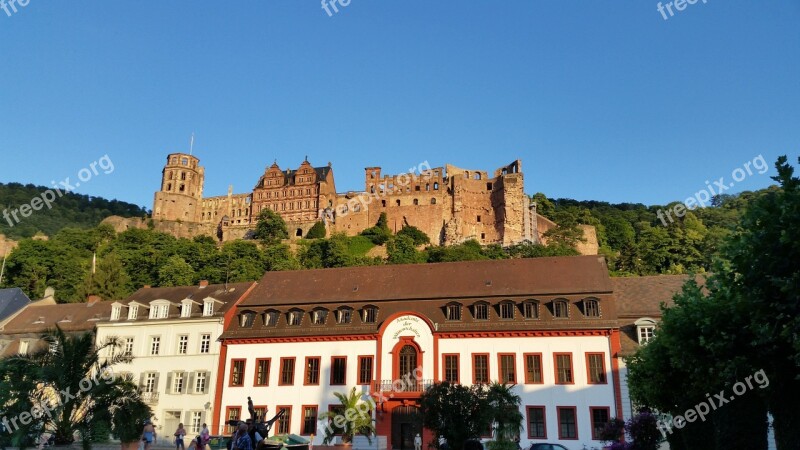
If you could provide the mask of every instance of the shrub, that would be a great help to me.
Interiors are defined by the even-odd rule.
[[[309,231],[306,236],[307,239],[318,239],[326,237],[326,228],[324,222],[320,221],[315,223]]]

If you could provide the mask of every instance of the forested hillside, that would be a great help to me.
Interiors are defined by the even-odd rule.
[[[30,205],[33,198],[40,198],[49,188],[31,184],[23,185],[19,183],[0,183],[0,233],[16,240],[34,236],[38,231],[51,237],[65,227],[84,228],[96,227],[104,218],[114,215],[125,217],[140,217],[147,214],[146,209],[136,205],[116,200],[112,200],[73,193],[67,193],[51,202],[51,209],[40,202],[40,211],[33,211],[29,217],[23,217],[17,212],[18,223],[10,213],[23,205]],[[2,215],[4,210],[8,211],[8,215]]]

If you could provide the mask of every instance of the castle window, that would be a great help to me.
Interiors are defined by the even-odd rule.
[[[490,191],[492,190],[492,183],[487,183],[486,187],[487,185],[486,189]]]
[[[557,300],[553,302],[553,313],[554,317],[559,318],[568,318],[569,314],[569,306],[567,300]]]
[[[445,316],[446,320],[453,321],[461,321],[461,305],[457,303],[452,303],[445,306]]]
[[[374,194],[375,190],[375,188],[376,187],[372,186],[370,188],[370,193]]]
[[[478,215],[476,220],[477,220],[478,223],[481,223],[481,217],[482,216]]]
[[[181,160],[181,164],[185,166],[189,165],[188,164],[188,158],[182,158]]]
[[[434,182],[434,190],[438,190],[439,189],[439,185],[438,182]]]
[[[181,180],[186,180],[186,174],[185,172],[181,172]]]
[[[420,186],[418,185],[415,186],[415,191],[420,191]]]
[[[174,173],[175,172],[171,171],[169,173],[169,178],[170,180],[174,179]]]
[[[382,200],[381,203],[382,203],[382,207],[386,207],[386,200]]]
[[[296,237],[302,237],[303,232],[301,228],[297,228],[296,231]]]
[[[414,198],[416,199],[413,199],[413,203],[414,205],[418,205],[419,203],[418,199]]]
[[[170,183],[167,184],[167,189],[165,190],[169,191],[172,190],[172,184]]]
[[[426,189],[424,190],[429,191],[430,189],[430,184],[426,184]]]
[[[481,180],[481,174],[479,173],[477,173],[474,175],[474,179],[477,180]]]
[[[431,198],[431,205],[435,205],[437,203],[436,198]]]
[[[397,199],[396,202],[396,206],[401,206],[401,200]]]
[[[179,190],[180,192],[184,192],[185,190],[185,185],[181,184]]]
[[[485,233],[481,233],[481,240],[485,240]]]

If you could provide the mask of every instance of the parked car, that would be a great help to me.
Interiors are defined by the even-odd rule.
[[[559,444],[547,443],[535,443],[531,445],[530,450],[568,450],[567,448]]]

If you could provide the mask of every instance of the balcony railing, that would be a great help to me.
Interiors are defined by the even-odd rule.
[[[407,379],[391,380],[381,380],[373,382],[373,392],[379,392],[416,393],[420,393],[424,391],[428,388],[433,385],[433,380],[418,380],[406,378]]]
[[[157,392],[149,392],[151,393],[144,392],[146,393],[142,393],[142,399],[145,403],[150,404],[154,404],[158,403],[159,397],[159,393]]]

